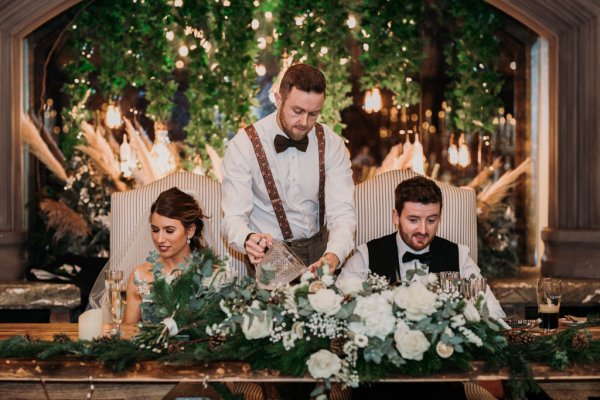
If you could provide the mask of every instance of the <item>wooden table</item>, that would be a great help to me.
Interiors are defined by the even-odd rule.
[[[14,359],[0,360],[0,399],[85,399],[93,384],[93,399],[174,399],[181,395],[196,398],[200,395],[211,398],[219,398],[210,387],[204,388],[206,381],[229,383],[238,382],[313,382],[311,377],[291,377],[279,375],[276,371],[254,371],[248,363],[238,362],[214,363],[189,366],[173,366],[151,361],[138,363],[132,368],[121,373],[116,373],[97,362],[75,360],[70,358],[48,361]],[[545,388],[555,385],[559,391],[567,390],[569,398],[577,398],[575,391],[585,389],[585,398],[591,394],[600,396],[600,365],[590,366],[578,366],[567,371],[557,371],[542,365],[532,365],[534,376]],[[434,382],[503,380],[508,378],[508,370],[491,373],[483,371],[483,362],[473,362],[471,371],[439,374],[423,377],[417,377],[397,375],[387,378],[384,382]],[[13,336],[29,334],[33,338],[51,340],[56,333],[63,333],[77,339],[78,330],[77,324],[55,323],[51,324],[0,324],[0,339],[6,339]],[[135,332],[134,327],[124,327],[123,337],[131,337]],[[600,328],[592,328],[593,337],[600,337]],[[557,387],[554,382],[562,382]]]

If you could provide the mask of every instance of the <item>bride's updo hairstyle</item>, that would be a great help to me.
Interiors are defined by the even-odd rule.
[[[200,207],[194,197],[180,190],[176,186],[161,193],[151,207],[151,215],[155,213],[168,218],[179,220],[183,225],[186,230],[194,223],[196,227],[194,235],[190,240],[190,248],[193,251],[205,248],[206,246],[202,237],[202,232],[204,225],[202,218],[206,216],[204,216]]]

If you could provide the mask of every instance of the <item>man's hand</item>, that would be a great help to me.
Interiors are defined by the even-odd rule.
[[[266,248],[272,246],[273,242],[272,236],[270,234],[256,233],[251,233],[248,237],[245,243],[245,249],[248,255],[250,262],[255,265],[260,263],[265,254]]]
[[[329,267],[328,275],[332,275],[340,263],[339,258],[333,253],[325,253],[319,260],[312,264],[307,268],[314,273],[323,264],[327,264]]]

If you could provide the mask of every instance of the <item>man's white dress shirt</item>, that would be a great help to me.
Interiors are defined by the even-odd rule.
[[[358,278],[362,280],[366,279],[370,270],[369,267],[369,251],[366,243],[357,248],[355,253],[343,266],[341,272],[336,281],[336,285],[340,283],[345,279],[353,279]],[[422,269],[422,265],[417,259],[406,263],[402,263],[402,258],[405,252],[409,251],[416,254],[421,254],[429,251],[429,246],[420,251],[415,251],[405,244],[405,243],[397,232],[396,239],[400,269],[400,279],[408,282],[407,275],[408,270]],[[468,246],[457,243],[459,252],[459,273],[461,278],[467,278],[472,275],[481,276],[480,269],[470,256]],[[486,299],[490,315],[497,318],[505,318],[506,316],[500,304],[488,286],[486,293]],[[427,276],[414,274],[412,280],[420,280],[425,284],[427,281]],[[424,272],[429,272],[425,268]]]
[[[245,253],[244,241],[251,232],[271,234],[275,240],[284,240],[269,198],[252,144],[245,130],[241,129],[229,143],[223,160],[222,205],[224,216],[222,224],[222,230],[225,237],[234,248]],[[276,153],[274,146],[274,137],[279,134],[287,137],[276,123],[276,111],[254,124],[268,160],[271,171],[293,234],[294,239],[308,238],[319,232],[319,207],[318,196],[319,166],[317,140],[314,127],[308,135],[309,141],[306,153],[292,147],[280,153]],[[329,239],[326,251],[335,254],[342,263],[354,247],[355,222],[354,187],[349,157],[342,139],[323,124],[325,136],[325,219],[329,233]]]

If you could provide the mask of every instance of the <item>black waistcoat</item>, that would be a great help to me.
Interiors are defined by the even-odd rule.
[[[378,275],[387,277],[391,283],[396,282],[396,273],[400,267],[395,233],[367,242],[369,254],[369,269]],[[429,249],[433,256],[433,260],[429,267],[429,272],[434,273],[445,271],[459,271],[459,264],[458,245],[445,239],[436,236],[431,243]]]

